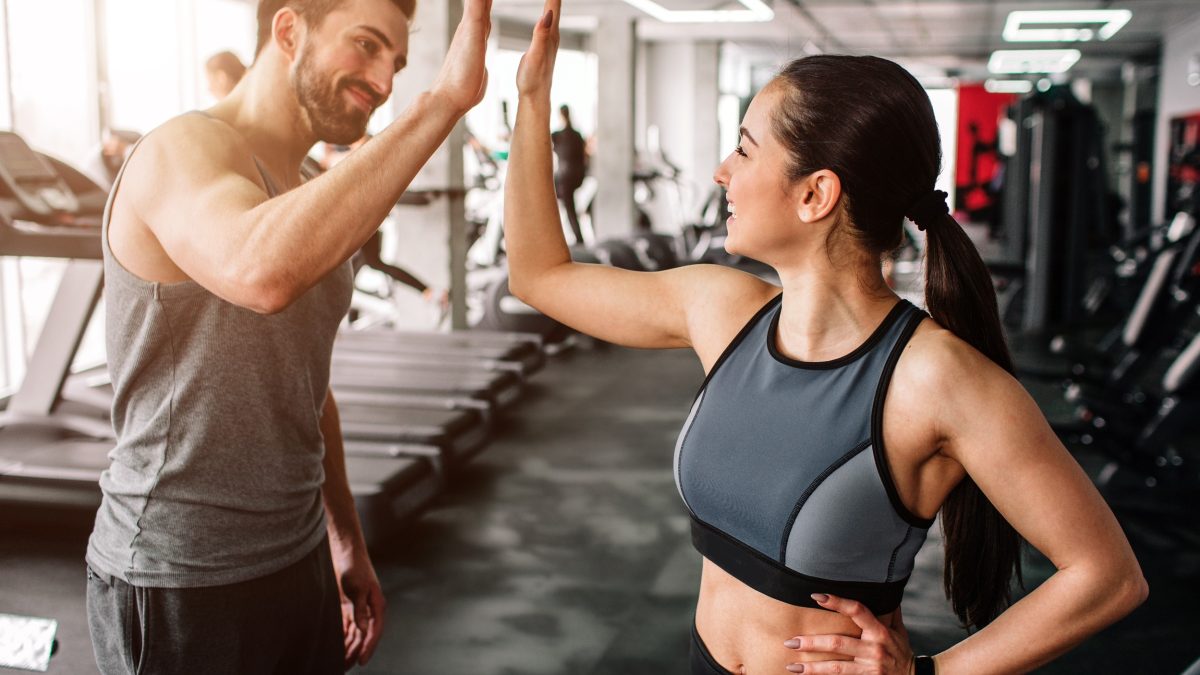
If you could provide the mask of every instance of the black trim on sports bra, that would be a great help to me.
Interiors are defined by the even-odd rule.
[[[782,364],[801,369],[820,370],[834,369],[845,365],[863,356],[881,341],[891,326],[911,304],[905,300],[900,300],[891,309],[884,319],[866,341],[850,353],[829,361],[813,362],[800,361],[786,356],[779,351],[777,345],[777,336],[780,318],[780,314],[773,315],[767,338],[767,344],[769,352],[774,359]]]
[[[792,605],[813,608],[821,608],[810,596],[814,593],[824,593],[854,599],[862,603],[877,616],[892,612],[900,605],[908,578],[883,583],[828,580],[799,573],[780,564],[693,516],[691,530],[693,544],[700,554],[751,588],[772,598]]]
[[[922,311],[917,311],[910,316],[885,364],[875,395],[871,416],[871,428],[873,452],[877,469],[889,499],[897,514],[907,523],[917,528],[926,529],[932,526],[934,519],[926,519],[910,512],[900,499],[886,456],[883,437],[883,408],[892,375],[897,363],[907,344],[919,325],[928,316]]]
[[[720,366],[728,359],[762,317],[782,300],[783,293],[781,292],[773,297],[749,319],[739,332],[722,352],[700,385],[693,399],[693,405],[707,386]]]

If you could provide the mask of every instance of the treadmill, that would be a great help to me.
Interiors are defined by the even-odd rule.
[[[94,510],[100,503],[99,477],[109,466],[108,453],[114,448],[112,427],[105,410],[83,402],[69,401],[64,394],[72,361],[102,291],[101,220],[107,194],[79,172],[56,160],[36,153],[16,134],[0,131],[0,255],[68,258],[67,266],[19,390],[9,398],[0,419],[0,505],[28,507],[52,505]],[[400,522],[421,510],[442,488],[442,477],[427,457],[415,456],[346,457],[352,490],[369,546],[385,540]]]
[[[485,424],[490,427],[501,411],[514,403],[521,395],[525,379],[542,366],[545,360],[539,343],[517,342],[510,345],[470,347],[454,339],[456,334],[443,334],[445,343],[427,339],[425,335],[380,331],[343,332],[334,344],[332,385],[339,401],[365,405],[395,405],[473,411],[483,416]],[[407,335],[420,335],[417,341],[409,342]]]
[[[452,468],[474,456],[487,445],[491,429],[488,403],[475,399],[456,400],[431,396],[422,397],[395,391],[372,392],[340,391],[335,385],[334,393],[346,448],[348,471],[352,456],[410,458],[428,461],[443,480]],[[64,391],[71,400],[70,407],[97,410],[111,409],[113,390],[106,368],[99,368],[80,373],[68,379]]]
[[[541,369],[546,364],[540,336],[529,334],[514,334],[507,336],[501,333],[486,335],[462,332],[454,333],[424,333],[383,329],[366,330],[344,330],[339,334],[335,347],[335,353],[371,355],[385,354],[402,362],[468,363],[487,370],[511,370],[526,378]]]
[[[433,363],[415,364],[398,363],[385,356],[348,356],[335,351],[332,366],[332,379],[335,393],[341,389],[364,391],[389,391],[408,392],[415,396],[430,396],[434,398],[456,398],[467,397],[487,402],[497,411],[508,408],[520,398],[524,383],[520,376],[510,371],[492,371],[476,369],[469,366]]]

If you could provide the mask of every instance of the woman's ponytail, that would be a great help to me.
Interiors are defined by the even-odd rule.
[[[1022,583],[1020,568],[1021,540],[1014,528],[1005,520],[970,477],[966,477],[948,496],[941,509],[941,519],[945,540],[944,586],[955,613],[966,626],[979,629],[998,616],[1010,602],[1013,576]],[[1004,338],[991,277],[975,246],[952,216],[942,215],[926,228],[926,306],[933,319],[1010,373],[1013,369],[1012,360]]]

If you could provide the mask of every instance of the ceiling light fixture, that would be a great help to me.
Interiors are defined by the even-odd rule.
[[[1010,93],[1021,94],[1031,92],[1033,88],[1033,83],[1028,80],[1013,80],[989,79],[984,82],[984,87],[987,92],[994,93]]]
[[[1061,50],[998,50],[992,53],[988,63],[988,70],[993,73],[1012,74],[1045,73],[1059,73],[1067,71],[1080,59],[1081,51],[1074,49],[1063,49]]]
[[[1132,11],[1123,9],[1101,10],[1020,10],[1009,13],[1002,37],[1009,42],[1086,42],[1094,39],[1107,40],[1120,30],[1132,18]]]
[[[629,4],[660,21],[668,23],[707,23],[730,22],[768,22],[774,19],[774,11],[762,0],[736,0],[746,8],[739,10],[675,10],[667,9],[654,0],[624,0]]]

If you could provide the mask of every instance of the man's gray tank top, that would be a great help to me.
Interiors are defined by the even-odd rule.
[[[350,263],[342,264],[283,311],[266,316],[225,301],[195,282],[159,283],[145,281],[121,266],[108,246],[108,225],[123,169],[109,196],[102,227],[108,365],[114,391],[112,414],[117,442],[100,482],[103,497],[88,546],[87,561],[95,569],[139,586],[180,588],[230,584],[270,574],[304,557],[326,537],[322,496],[324,444],[319,424],[328,387],[333,340],[350,303],[352,284]],[[259,163],[269,196],[280,191]]]
[[[678,488],[692,517],[692,541],[702,555],[757,591],[792,605],[818,607],[809,594],[826,593],[858,600],[878,615],[893,611],[899,604],[916,555],[932,522],[911,514],[898,499],[882,446],[882,412],[889,381],[900,354],[925,314],[904,300],[898,303],[864,345],[834,361],[809,364],[781,355],[775,344],[782,298],[780,294],[759,311],[722,354],[701,387],[675,448],[675,474]]]

